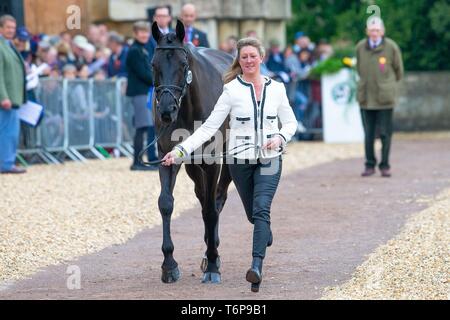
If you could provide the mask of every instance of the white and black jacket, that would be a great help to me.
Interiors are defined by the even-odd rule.
[[[252,83],[244,81],[240,75],[239,77],[224,85],[223,91],[210,115],[202,125],[189,137],[177,146],[186,155],[190,154],[213,136],[221,126],[226,118],[230,114],[230,135],[228,143],[228,150],[242,150],[237,146],[247,143],[254,143],[257,147],[249,149],[236,155],[235,158],[246,159],[271,158],[279,155],[281,151],[271,150],[262,150],[261,148],[268,139],[276,135],[281,135],[284,147],[296,132],[297,122],[292,109],[289,103],[284,85],[267,77],[265,79],[260,99],[257,99],[254,87]],[[261,101],[259,107],[257,101]],[[278,127],[281,122],[281,128]]]

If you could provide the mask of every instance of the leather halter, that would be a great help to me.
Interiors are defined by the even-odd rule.
[[[183,70],[184,74],[184,83],[182,87],[174,85],[160,85],[155,88],[156,94],[155,98],[158,105],[159,101],[162,95],[166,93],[170,95],[175,101],[177,109],[179,109],[181,104],[182,98],[185,96],[187,87],[192,81],[192,73],[189,68],[189,65],[186,65]],[[187,50],[183,47],[167,46],[157,46],[156,50],[160,49],[181,50],[185,53],[186,59],[188,61],[188,54]],[[173,91],[173,90],[180,92],[178,99]],[[159,94],[159,99],[157,98]]]

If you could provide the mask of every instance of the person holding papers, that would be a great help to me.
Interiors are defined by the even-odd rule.
[[[16,22],[15,18],[9,15],[4,15],[0,17],[0,173],[5,173],[18,174],[27,172],[26,170],[15,165],[16,155],[19,138],[20,128],[20,124],[18,110],[19,106],[25,103],[26,99],[26,88],[25,69],[24,62],[20,54],[15,48],[12,42],[16,33]]]

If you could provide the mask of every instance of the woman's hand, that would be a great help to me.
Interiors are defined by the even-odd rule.
[[[165,166],[169,166],[175,163],[175,160],[178,156],[176,151],[172,150],[166,154],[162,160],[164,161],[161,164]]]
[[[163,161],[161,164],[165,166],[169,166],[175,163],[176,158],[178,158],[183,157],[184,153],[179,150],[175,147],[175,148],[164,156]]]
[[[262,147],[262,149],[275,150],[277,150],[282,144],[282,138],[279,136],[275,136],[267,141]]]

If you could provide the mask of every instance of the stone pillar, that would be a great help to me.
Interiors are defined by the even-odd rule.
[[[286,44],[286,29],[285,22],[283,21],[266,21],[265,26],[265,33],[264,31],[265,36],[263,40],[264,45],[268,48],[269,41],[272,39],[277,39],[280,43],[280,48],[285,48]]]
[[[195,21],[195,27],[206,33],[208,38],[209,43],[211,48],[217,49],[219,44],[218,33],[219,33],[217,20],[213,19],[204,19],[200,20]]]
[[[218,40],[219,38],[218,44],[225,40],[230,36],[235,36],[239,37],[239,31],[240,27],[239,26],[239,22],[236,20],[220,20],[218,26]]]
[[[260,39],[264,39],[265,31],[265,23],[263,19],[252,19],[248,20],[242,20],[240,23],[240,33],[239,38],[245,37],[247,32],[250,31],[254,31],[257,33],[257,37]]]

